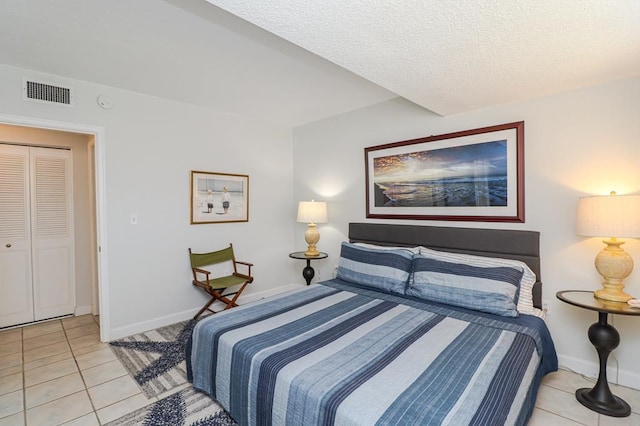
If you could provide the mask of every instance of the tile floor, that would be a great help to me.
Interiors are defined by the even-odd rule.
[[[158,398],[147,399],[119,362],[108,345],[99,341],[99,330],[97,320],[89,315],[47,322],[0,332],[0,426],[46,426],[63,425],[90,426],[104,424],[151,403]],[[582,425],[593,426],[640,425],[640,391],[612,385],[613,392],[622,397],[631,405],[633,413],[630,417],[619,419],[597,414],[587,409],[575,400],[574,391],[580,387],[592,387],[596,381],[567,371],[560,371],[545,378],[539,392],[534,413],[528,426],[571,426]]]
[[[42,425],[101,425],[155,401],[157,398],[147,399],[117,359],[108,344],[99,342],[99,329],[97,319],[90,315],[66,318],[0,332],[0,426]]]

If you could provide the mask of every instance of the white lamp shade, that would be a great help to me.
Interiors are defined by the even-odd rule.
[[[325,223],[328,221],[327,210],[327,206],[326,202],[310,201],[301,201],[298,206],[297,221],[298,222],[310,224],[311,223]]]
[[[640,237],[640,195],[609,195],[605,196],[595,196],[583,197],[579,199],[577,218],[576,234],[584,236],[603,237]]]

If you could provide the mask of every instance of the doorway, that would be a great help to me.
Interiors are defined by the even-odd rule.
[[[95,127],[10,116],[0,116],[0,141],[33,146],[64,146],[74,150],[74,219],[76,251],[75,273],[76,277],[76,315],[91,314],[100,314],[101,341],[108,341],[108,318],[107,299],[103,296],[101,276],[106,264],[101,253],[100,235],[104,235],[99,219],[101,210],[101,189],[102,182],[98,175],[101,171],[100,162],[104,133],[104,129]]]

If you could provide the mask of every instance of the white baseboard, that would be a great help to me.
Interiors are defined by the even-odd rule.
[[[107,336],[110,341],[115,340],[135,334],[144,332],[150,330],[190,319],[199,311],[200,307],[192,309],[158,318],[133,324],[127,326],[111,329]],[[304,288],[302,285],[291,284],[267,290],[256,293],[252,293],[242,296],[238,300],[238,304],[241,305],[257,301],[262,299],[280,294],[285,292],[289,292]],[[91,313],[91,306],[89,306],[89,311],[86,313]]]
[[[140,333],[161,327],[177,323],[178,322],[190,319],[197,313],[198,309],[191,309],[186,311],[165,316],[146,321],[140,322],[126,326],[113,329],[109,334],[109,340],[115,340],[135,334]]]
[[[87,305],[85,306],[76,306],[74,313],[75,316],[78,316],[90,314],[92,313],[92,307],[91,305]]]
[[[637,373],[619,369],[615,357],[610,356],[607,368],[607,379],[610,384],[616,384],[636,389],[640,389],[640,374]],[[599,371],[599,364],[596,362],[592,362],[565,355],[558,354],[559,366],[560,368],[575,372],[594,379],[597,379]]]

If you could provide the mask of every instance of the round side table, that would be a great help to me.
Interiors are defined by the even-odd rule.
[[[321,252],[316,256],[307,256],[303,250],[299,252],[294,252],[289,254],[289,257],[294,258],[292,259],[306,260],[306,266],[303,270],[302,274],[308,287],[312,280],[315,275],[315,271],[311,265],[311,260],[324,259],[328,257],[328,253]]]
[[[588,332],[589,339],[598,352],[600,366],[598,379],[596,385],[592,388],[582,388],[575,391],[576,398],[581,404],[594,411],[606,415],[616,417],[626,417],[630,415],[631,411],[629,404],[619,397],[613,395],[608,385],[606,369],[608,356],[620,344],[620,336],[617,330],[606,321],[609,314],[640,316],[640,309],[632,307],[628,304],[623,302],[611,302],[593,297],[595,292],[589,291],[568,290],[559,292],[555,295],[559,300],[577,307],[598,312],[599,321],[590,326]]]

